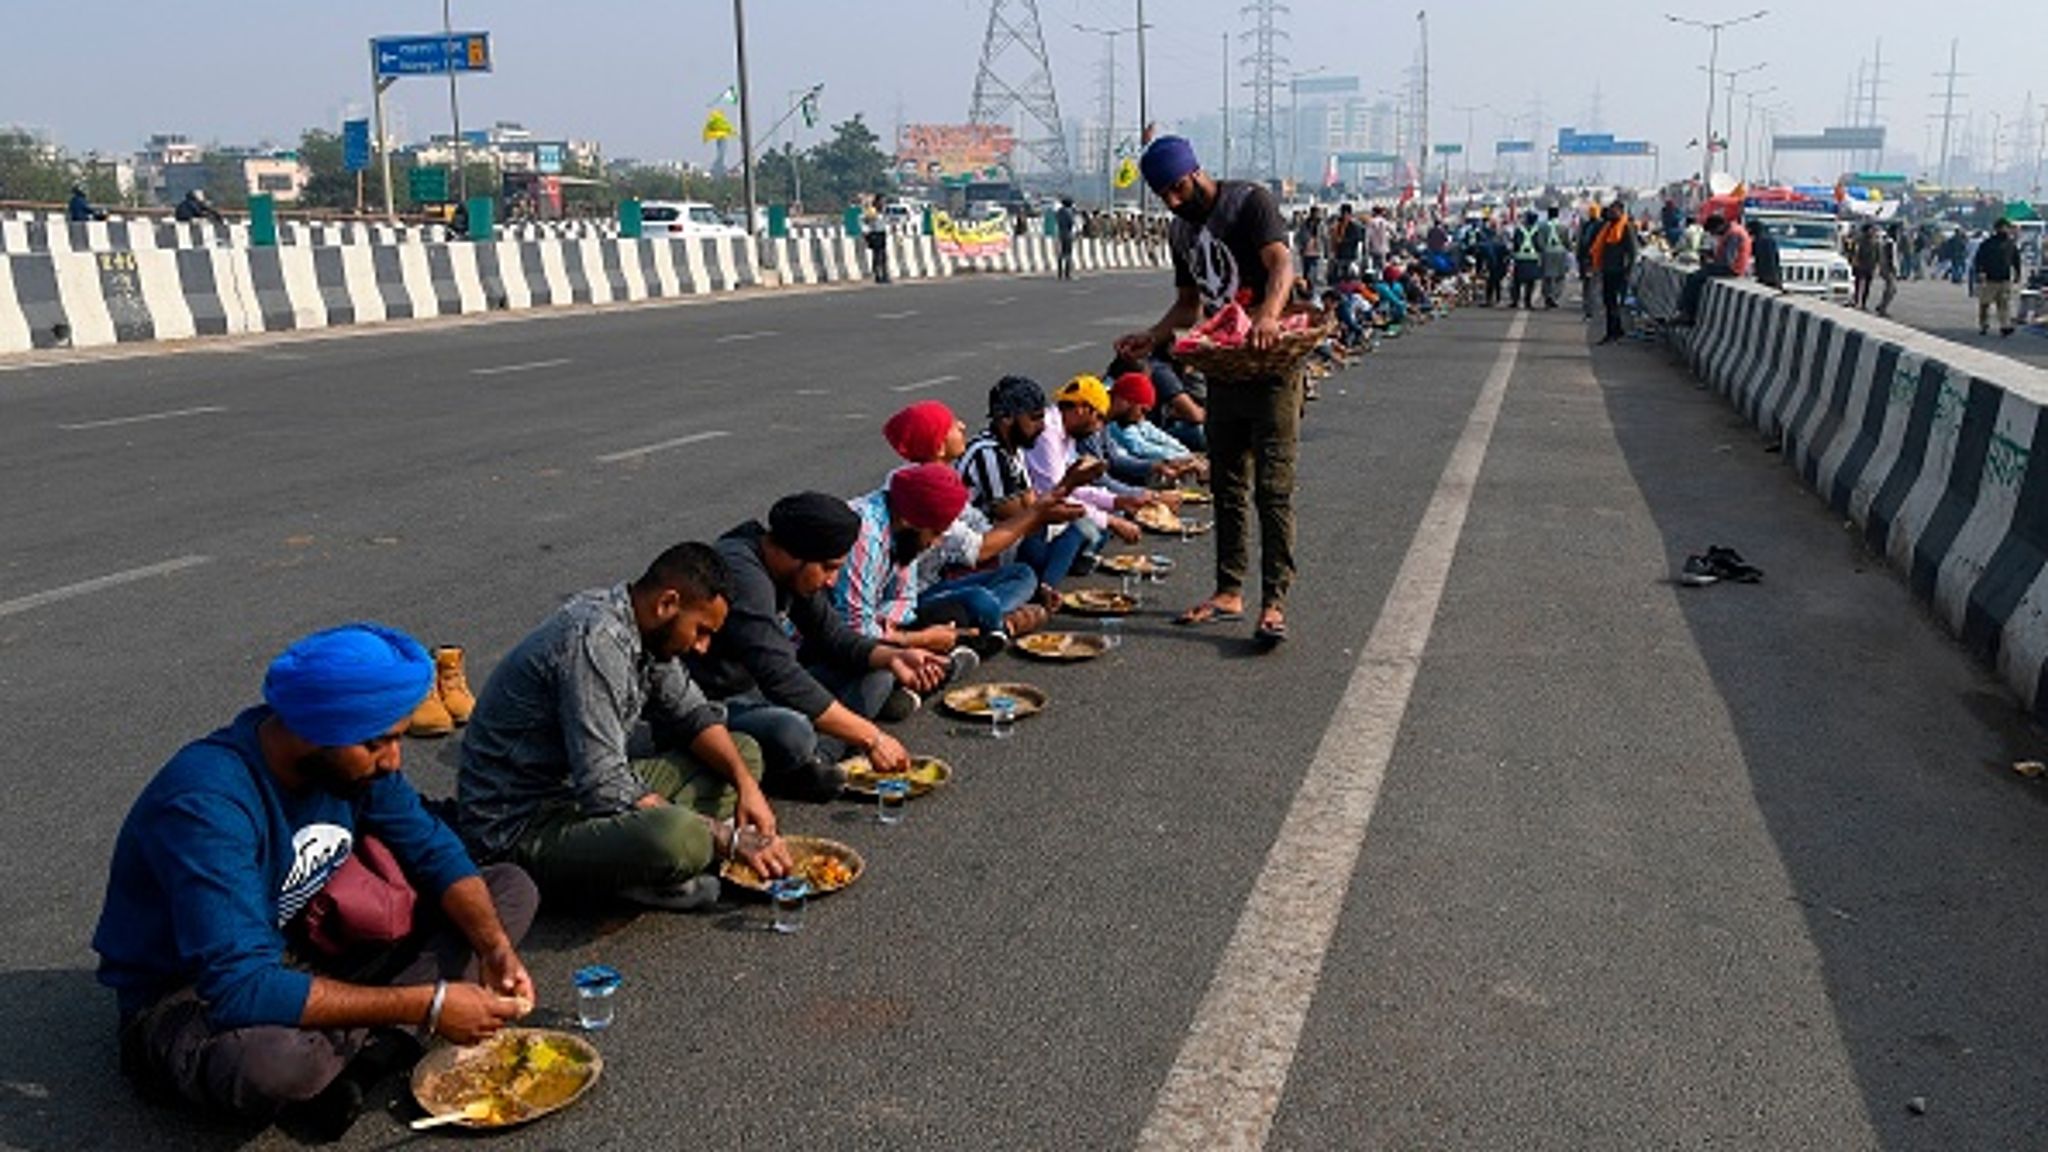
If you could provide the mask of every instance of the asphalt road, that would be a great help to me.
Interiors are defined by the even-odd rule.
[[[785,807],[785,825],[854,842],[871,871],[789,939],[763,932],[758,909],[628,920],[546,915],[524,950],[553,1018],[571,1010],[570,971],[600,960],[626,973],[603,1084],[578,1109],[492,1141],[494,1147],[1094,1148],[1232,1146],[1221,1125],[1274,1149],[2017,1148],[2048,1144],[2048,1012],[2036,990],[2048,911],[2041,787],[2009,770],[2043,745],[1995,680],[1968,661],[1727,408],[1649,346],[1592,349],[1574,308],[1527,318],[1474,309],[1418,329],[1328,385],[1304,432],[1294,641],[1255,658],[1242,631],[1174,629],[1166,616],[1202,594],[1206,541],[1156,543],[1181,559],[1109,659],[1071,668],[991,664],[1050,690],[1051,709],[999,744],[922,714],[901,727],[911,748],[951,758],[960,780],[885,830],[857,806]],[[471,649],[474,682],[566,592],[627,577],[673,540],[715,535],[801,486],[859,494],[892,466],[878,424],[908,398],[941,397],[972,417],[995,376],[1099,370],[1111,338],[1165,303],[1161,273],[1080,280],[980,279],[215,347],[67,365],[40,358],[0,368],[0,734],[13,801],[0,810],[0,1145],[24,1149],[289,1147],[283,1136],[226,1133],[135,1103],[114,1072],[111,997],[94,986],[88,941],[120,815],[163,758],[253,700],[268,656],[306,630],[368,616]],[[1764,583],[1684,590],[1669,581],[1686,552],[1731,544],[1767,571]],[[1154,1113],[1164,1083],[1227,1084],[1208,1132]],[[410,744],[407,768],[429,794],[452,790],[451,743]],[[379,1148],[408,1138],[392,1115],[367,1116],[345,1146]],[[1245,1065],[1204,1066],[1213,1039],[1254,1043]]]
[[[1890,312],[1891,319],[1936,336],[1988,352],[2008,356],[2037,367],[2048,368],[2048,337],[2040,327],[2021,328],[2009,337],[2000,337],[1995,315],[1990,318],[1992,329],[1988,336],[1977,331],[1977,299],[1969,294],[1965,286],[1941,280],[1902,281]],[[1873,293],[1883,291],[1880,283]]]

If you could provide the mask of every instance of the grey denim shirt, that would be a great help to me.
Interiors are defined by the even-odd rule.
[[[490,675],[464,733],[457,787],[458,828],[481,860],[509,855],[535,814],[547,805],[572,803],[584,817],[601,817],[629,811],[647,789],[630,765],[626,741],[637,719],[647,719],[661,748],[686,746],[704,731],[725,723],[725,707],[708,699],[677,660],[656,660],[643,650],[626,583],[575,594],[514,648]]]

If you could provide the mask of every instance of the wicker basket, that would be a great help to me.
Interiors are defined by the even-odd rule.
[[[1255,349],[1249,346],[1204,349],[1173,353],[1173,358],[1211,381],[1224,382],[1278,377],[1287,378],[1299,372],[1308,356],[1335,331],[1335,320],[1326,320],[1314,327],[1281,332],[1274,346],[1267,349]]]

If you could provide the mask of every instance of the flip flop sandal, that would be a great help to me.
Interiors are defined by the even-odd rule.
[[[1270,623],[1262,621],[1255,630],[1255,638],[1261,645],[1271,648],[1283,643],[1288,639],[1288,629],[1286,619],[1283,617]]]
[[[1197,604],[1176,617],[1174,621],[1175,625],[1195,627],[1227,622],[1243,621],[1244,617],[1242,609],[1223,609],[1212,599]]]

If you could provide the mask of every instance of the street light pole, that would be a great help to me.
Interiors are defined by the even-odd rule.
[[[733,0],[734,26],[740,114],[740,130],[742,145],[744,206],[746,215],[744,228],[749,237],[756,235],[756,189],[750,113],[750,88],[746,58],[744,19],[744,0]]]
[[[1221,36],[1223,48],[1222,158],[1222,175],[1227,180],[1230,175],[1231,126],[1229,34],[1224,32]]]
[[[1760,9],[1749,14],[1728,20],[1708,22],[1667,14],[1666,18],[1669,22],[1707,30],[1710,35],[1710,54],[1707,69],[1707,106],[1704,121],[1704,132],[1701,143],[1702,149],[1701,181],[1703,189],[1712,175],[1713,118],[1715,98],[1715,77],[1718,65],[1718,42],[1720,33],[1723,29],[1759,19],[1768,14],[1768,9]]]
[[[449,44],[452,38],[452,23],[450,7],[450,0],[443,0],[444,54],[444,65],[447,69],[453,131],[454,164],[457,177],[458,199],[467,202],[466,168],[464,164],[462,132],[459,108],[457,74],[452,61],[447,58]]]
[[[1145,41],[1146,25],[1143,0],[1136,0],[1136,18],[1139,131],[1138,143],[1140,152],[1149,141],[1150,126],[1147,84],[1147,57]]]
[[[1107,60],[1106,123],[1104,127],[1104,158],[1105,206],[1113,209],[1115,202],[1116,139],[1114,126],[1116,87],[1115,80],[1116,58],[1115,46],[1117,36],[1133,29],[1119,28],[1104,29],[1076,23],[1072,26],[1078,31],[1105,37],[1108,51]],[[1138,32],[1142,38],[1142,24]],[[1143,127],[1141,123],[1140,130],[1142,139]]]
[[[1491,106],[1483,103],[1472,105],[1451,105],[1453,111],[1463,112],[1467,118],[1467,134],[1465,140],[1464,181],[1469,191],[1472,181],[1471,165],[1474,142],[1474,120],[1476,112],[1480,110],[1491,110]],[[1445,167],[1448,174],[1448,160]]]

